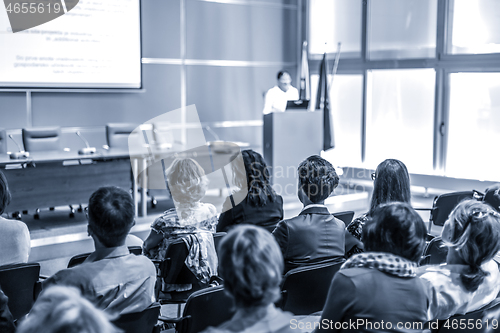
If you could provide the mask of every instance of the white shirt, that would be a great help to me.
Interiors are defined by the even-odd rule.
[[[263,112],[264,114],[268,114],[274,112],[284,112],[286,108],[287,101],[299,100],[299,93],[296,88],[291,86],[286,92],[282,90],[277,86],[275,86],[267,91],[265,98],[265,104]]]

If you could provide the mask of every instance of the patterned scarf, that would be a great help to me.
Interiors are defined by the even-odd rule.
[[[382,272],[401,277],[415,277],[416,275],[417,264],[416,263],[404,258],[393,254],[381,252],[366,252],[354,255],[342,265],[341,269],[360,267],[374,269],[376,269]]]

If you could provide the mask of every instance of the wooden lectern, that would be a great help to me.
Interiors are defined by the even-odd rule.
[[[264,158],[270,168],[271,177],[271,181],[276,192],[283,196],[296,196],[297,192],[297,170],[298,164],[306,158],[315,154],[319,155],[323,146],[323,111],[308,112],[304,110],[302,111],[294,111],[278,112],[264,115],[264,138],[263,142],[264,150]]]

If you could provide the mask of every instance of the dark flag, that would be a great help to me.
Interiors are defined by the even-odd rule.
[[[323,110],[323,129],[324,133],[323,138],[323,150],[325,151],[334,147],[333,128],[331,119],[330,108],[329,94],[328,73],[328,64],[326,58],[326,52],[325,52],[322,60],[320,66],[320,74],[317,95],[316,105],[316,109]]]

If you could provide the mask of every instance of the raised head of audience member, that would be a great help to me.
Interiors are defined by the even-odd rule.
[[[24,222],[6,219],[0,216],[0,253],[3,253],[0,257],[0,266],[3,265],[28,262],[31,247],[30,246],[30,236],[28,228]],[[11,201],[11,195],[7,180],[4,174],[0,170],[0,214],[3,214]]]
[[[375,209],[381,204],[392,202],[399,202],[410,203],[411,199],[410,180],[408,171],[404,163],[395,159],[387,159],[379,164],[372,176],[374,183],[373,191],[371,199],[369,211],[353,220],[346,228],[346,246],[345,250],[347,259],[354,254],[363,252],[363,246],[361,239],[363,227],[368,218],[372,215]]]
[[[44,291],[36,301],[29,315],[20,324],[17,331],[19,333],[36,333],[42,331],[46,333],[111,333],[120,332],[110,322],[107,316],[86,299],[82,297],[80,293],[76,288],[64,287],[52,287]]]
[[[134,217],[135,210],[132,196],[126,191],[117,187],[110,186],[100,188],[90,196],[87,214],[88,222],[88,233],[93,238],[95,249],[81,265],[60,271],[43,282],[43,289],[55,285],[73,286],[82,291],[83,296],[95,302],[97,307],[111,314],[118,314],[141,311],[148,307],[154,300],[154,289],[156,278],[156,270],[154,265],[148,258],[131,254],[125,244],[126,237],[135,222]]]
[[[216,328],[209,328],[204,332],[256,332],[293,332],[290,328],[290,322],[292,315],[276,308],[274,304],[280,297],[280,284],[283,272],[283,259],[279,247],[270,233],[259,227],[248,225],[243,225],[232,228],[223,239],[219,247],[220,261],[220,274],[224,281],[224,289],[234,300],[236,311],[232,319]]]
[[[480,308],[495,299],[500,290],[500,274],[497,263],[492,260],[500,249],[500,214],[484,203],[473,200],[467,200],[460,203],[452,212],[443,227],[441,236],[444,244],[448,249],[448,253],[445,265],[435,266],[424,266],[420,268],[419,275],[428,284],[432,300],[429,313],[430,319],[445,319],[455,314],[463,314]]]
[[[356,254],[346,261],[333,279],[322,314],[321,323],[325,319],[333,325],[339,325],[345,328],[345,323],[353,322],[365,324],[356,326],[356,332],[372,332],[376,330],[399,332],[408,332],[402,327],[398,327],[397,323],[412,323],[412,325],[423,325],[427,320],[427,310],[429,301],[426,287],[416,274],[417,264],[425,244],[426,228],[421,218],[409,204],[397,202],[380,205],[374,209],[370,218],[365,223],[362,237],[367,252]],[[380,325],[383,321],[386,326],[375,328],[366,322]]]
[[[201,285],[207,284],[211,276],[217,275],[217,257],[212,234],[215,230],[218,222],[216,208],[211,204],[201,202],[208,187],[208,180],[202,167],[193,158],[176,159],[165,172],[175,207],[166,211],[152,223],[150,234],[143,244],[143,253],[151,259],[164,260],[168,246],[172,240],[179,238],[187,238],[190,244],[196,243],[200,246],[190,246],[186,263],[189,269],[198,277]],[[164,285],[162,289],[165,292],[183,291],[192,289],[193,285]]]
[[[285,271],[301,266],[316,263],[320,261],[344,258],[344,223],[332,215],[324,204],[325,199],[332,193],[339,183],[339,178],[332,164],[319,156],[313,155],[302,161],[298,167],[298,197],[304,207],[298,216],[280,221],[273,233],[281,249],[285,262]]]
[[[275,192],[270,183],[270,174],[268,166],[262,156],[258,153],[252,150],[245,150],[240,153],[244,163],[232,163],[233,167],[233,182],[239,189],[233,193],[224,201],[222,213],[219,218],[219,223],[217,227],[217,231],[226,231],[234,225],[245,224],[251,224],[260,226],[272,232],[280,220],[283,219],[283,198]]]

